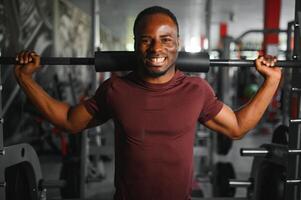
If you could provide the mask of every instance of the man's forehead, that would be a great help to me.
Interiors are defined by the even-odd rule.
[[[179,37],[179,33],[177,21],[171,16],[166,13],[162,13],[160,12],[158,13],[149,13],[139,17],[137,21],[135,22],[134,31],[135,37],[142,34],[146,34],[153,33],[157,31],[161,30],[164,32],[170,32],[170,34],[174,34]],[[165,27],[165,28],[162,27],[166,26]]]
[[[166,14],[162,13],[153,13],[151,14],[150,14],[143,16],[138,24],[139,25],[143,25],[141,24],[145,25],[157,23],[160,24],[169,24],[171,23],[175,25],[176,26],[175,22],[173,21],[171,17]]]

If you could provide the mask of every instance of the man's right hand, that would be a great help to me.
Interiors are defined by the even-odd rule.
[[[18,78],[22,75],[30,76],[31,77],[34,73],[40,69],[40,57],[36,52],[32,51],[22,51],[16,55],[16,60],[18,63],[17,65],[16,63],[14,70],[15,74],[17,77]]]

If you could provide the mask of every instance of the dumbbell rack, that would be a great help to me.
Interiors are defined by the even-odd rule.
[[[296,68],[297,69],[292,69],[291,88],[290,101],[291,111],[297,110],[296,116],[290,115],[291,118],[289,122],[289,149],[301,149],[301,99],[301,70]],[[297,0],[295,2],[295,13],[294,36],[294,43],[293,60],[301,60],[301,46],[299,45],[301,41],[301,25],[300,27],[301,19],[301,1]],[[287,175],[288,179],[301,179],[301,162],[300,155],[291,155],[288,159],[288,166]],[[301,200],[301,184],[286,184],[286,200]],[[296,106],[293,104],[297,102]]]

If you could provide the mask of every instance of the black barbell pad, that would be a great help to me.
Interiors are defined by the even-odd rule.
[[[179,52],[178,58],[176,62],[176,66],[181,70],[187,72],[203,72],[207,73],[209,70],[210,61],[209,58],[209,54],[205,52],[192,53],[186,52]]]
[[[136,65],[137,67],[137,61],[135,53],[131,51],[96,51],[95,54],[95,70],[96,72],[115,71],[129,71],[133,70]]]
[[[102,52],[98,50],[95,54],[95,69],[97,72],[112,71],[132,71],[138,66],[137,61],[136,53],[132,51],[106,51]],[[209,57],[208,53],[202,52],[197,53],[179,52],[178,57],[176,64],[177,68],[182,71],[189,72],[209,72]]]

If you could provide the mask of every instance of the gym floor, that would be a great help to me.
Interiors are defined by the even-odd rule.
[[[271,139],[272,132],[271,130],[275,129],[275,125],[267,124],[262,124],[245,136],[243,139],[234,141],[233,145],[230,151],[227,156],[221,156],[215,155],[215,162],[220,161],[227,162],[231,162],[235,169],[236,174],[236,178],[242,180],[248,180],[251,169],[252,163],[252,157],[241,157],[239,153],[240,148],[251,147],[258,147],[262,144],[266,143],[270,143]],[[112,200],[114,192],[114,160],[109,162],[105,162],[105,167],[106,175],[105,179],[100,182],[96,182],[90,183],[86,185],[86,196],[87,200],[101,199],[102,200]],[[59,179],[59,175],[61,164],[61,158],[58,156],[41,156],[40,159],[43,175],[46,181],[47,180]],[[113,129],[112,124],[105,124],[102,128],[105,133],[105,136],[109,142],[108,143],[112,145],[113,137]],[[48,189],[47,194],[47,199],[60,199],[60,193],[58,189]],[[204,193],[205,197],[212,197],[211,190],[211,183],[200,183],[201,187]],[[235,197],[246,197],[246,189],[242,188],[237,188]],[[197,158],[194,159],[197,161]]]

